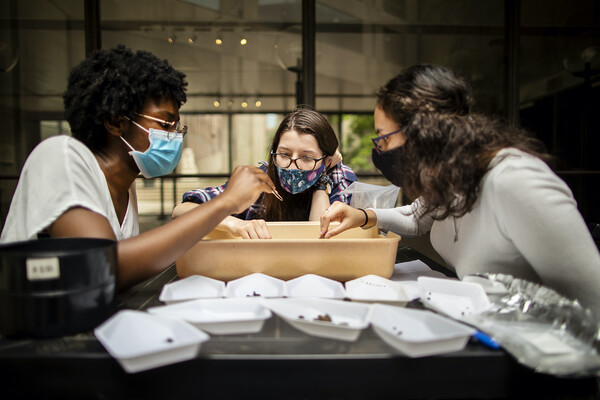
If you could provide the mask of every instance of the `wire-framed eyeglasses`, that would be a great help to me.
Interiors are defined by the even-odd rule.
[[[151,116],[143,114],[137,113],[137,115],[154,121],[159,123],[164,130],[168,132],[167,139],[174,139],[176,134],[182,134],[182,136],[186,136],[188,128],[187,125],[183,125],[178,121],[168,121],[164,120]],[[169,134],[173,134],[172,136]]]
[[[400,133],[400,129],[397,130],[371,139],[373,143],[375,149],[380,156],[381,154],[381,143],[382,139],[385,143],[389,138],[389,137],[395,134]]]
[[[326,155],[320,158],[314,158],[309,156],[305,156],[299,157],[295,159],[288,154],[271,152],[271,155],[274,161],[275,165],[281,168],[286,168],[290,167],[293,162],[296,165],[297,169],[302,170],[308,171],[316,169],[317,163],[321,161],[327,157]]]

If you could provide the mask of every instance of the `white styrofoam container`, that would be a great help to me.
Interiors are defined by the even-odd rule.
[[[490,280],[483,277],[478,276],[474,275],[468,275],[463,277],[462,282],[468,282],[480,284],[488,295],[505,294],[508,292],[505,286],[500,282]]]
[[[372,310],[370,322],[378,335],[387,343],[408,357],[421,357],[447,353],[462,350],[471,336],[476,332],[474,329],[460,323],[426,310],[418,310],[379,304],[374,304]]]
[[[199,275],[193,275],[186,278],[164,285],[159,297],[159,300],[169,304],[202,298],[219,298],[225,296],[225,282]]]
[[[307,334],[319,337],[349,341],[355,341],[359,336],[362,330],[369,326],[370,305],[330,299],[304,298],[290,298],[288,299],[264,299],[262,303],[287,322],[294,327]],[[324,317],[329,316],[331,321],[318,320],[319,316]]]
[[[343,284],[340,282],[314,274],[306,274],[285,282],[288,297],[307,297],[330,298],[336,298],[340,299],[345,297],[346,295]]]
[[[202,299],[175,304],[149,308],[148,312],[158,315],[175,318],[180,318],[211,334],[217,335],[255,333],[261,330],[265,320],[271,317],[272,312],[255,299],[245,298],[223,298],[221,299]]]
[[[209,339],[208,335],[184,321],[150,314],[142,311],[122,310],[114,315],[94,330],[95,335],[107,350],[129,374],[195,358],[199,351],[201,344]]]
[[[482,286],[476,283],[464,282],[456,280],[427,277],[419,277],[417,280],[421,290],[421,300],[426,306],[459,320],[484,311],[490,307],[490,303],[487,295]]]
[[[346,295],[352,300],[368,302],[381,302],[406,303],[410,300],[401,284],[376,275],[368,275],[363,277],[352,280],[345,283]]]
[[[286,295],[285,286],[285,281],[260,273],[254,273],[228,282],[226,286],[226,297],[283,297]]]

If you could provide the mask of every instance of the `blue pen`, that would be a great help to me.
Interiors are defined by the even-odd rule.
[[[477,331],[473,336],[473,338],[474,338],[481,343],[486,346],[493,349],[500,349],[501,345],[489,336],[481,331]]]

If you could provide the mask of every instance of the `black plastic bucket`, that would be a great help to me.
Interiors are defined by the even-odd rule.
[[[52,337],[66,335],[89,330],[100,324],[115,312],[115,293],[117,258],[115,241],[106,239],[82,238],[51,238],[0,245],[0,334],[5,337]]]

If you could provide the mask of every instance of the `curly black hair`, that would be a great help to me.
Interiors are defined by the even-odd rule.
[[[174,69],[166,60],[161,60],[146,50],[134,52],[123,45],[119,45],[115,48],[94,51],[83,61],[72,70],[68,79],[68,85],[63,97],[65,108],[65,118],[69,122],[73,136],[81,141],[94,151],[103,147],[106,142],[105,120],[113,121],[120,116],[134,117],[141,109],[145,100],[149,98],[159,99],[169,97],[180,106],[186,101],[186,85],[185,74]]]
[[[407,125],[414,114],[419,111],[434,111],[461,115],[465,115],[469,113],[474,102],[471,88],[467,81],[447,68],[435,65],[425,64],[419,64],[407,68],[389,81],[377,91],[377,105],[391,118],[396,122],[401,129]]]
[[[386,115],[397,123],[406,138],[403,151],[393,165],[401,170],[404,177],[404,192],[412,199],[420,196],[426,208],[424,215],[435,210],[441,211],[435,219],[444,219],[449,216],[460,217],[472,210],[480,192],[482,179],[488,170],[490,162],[502,148],[513,147],[538,157],[549,163],[553,160],[545,151],[544,145],[522,128],[508,125],[499,118],[474,114],[470,112],[474,101],[470,87],[466,81],[449,69],[439,66],[423,64],[410,67],[393,78],[377,92],[377,105],[382,108]]]
[[[405,189],[409,197],[421,197],[427,213],[436,210],[440,211],[434,219],[444,219],[449,216],[460,217],[472,210],[479,196],[481,189],[481,181],[490,168],[490,163],[499,151],[505,148],[512,147],[533,155],[549,163],[552,159],[545,151],[543,143],[518,126],[509,125],[498,118],[476,114],[462,115],[434,112],[417,112],[405,128],[405,151],[400,162],[405,178]]]

